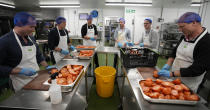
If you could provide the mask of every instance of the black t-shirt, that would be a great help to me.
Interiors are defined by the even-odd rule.
[[[49,32],[48,37],[48,45],[51,50],[52,50],[56,49],[54,48],[58,46],[60,38],[56,27],[54,28]],[[67,43],[71,43],[70,42],[67,30],[59,30],[61,36],[65,36],[67,33]]]
[[[208,33],[206,33],[197,43],[194,48],[193,55],[193,60],[194,60],[192,64],[192,65],[187,68],[180,68],[180,72],[182,77],[191,77],[198,76],[202,74],[206,71],[209,71],[210,69],[210,57],[209,59],[210,55],[210,34]],[[170,56],[174,58],[176,57],[176,53],[177,49],[180,44],[182,40],[183,40],[187,41],[186,40],[184,36],[183,35],[181,39],[180,40],[180,41],[176,47],[173,52],[173,56]],[[191,43],[195,43],[195,41],[196,41],[198,37],[193,41],[188,41]]]
[[[81,29],[81,34],[84,39],[84,36],[86,36],[87,32],[87,31],[87,23],[83,25]],[[95,35],[98,35],[98,32],[96,27],[93,23],[92,25],[88,26],[88,29],[93,29],[94,27]]]

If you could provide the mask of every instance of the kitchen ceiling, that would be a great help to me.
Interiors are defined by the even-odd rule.
[[[140,2],[142,3],[146,1],[147,3],[148,1],[150,2],[152,1],[152,7],[160,7],[173,8],[177,8],[186,7],[190,6],[191,2],[194,1],[199,2],[200,0],[0,0],[1,3],[12,4],[12,5],[14,4],[17,10],[38,10],[41,8],[38,6],[42,5],[51,4],[57,5],[68,4],[80,4],[80,7],[83,8],[105,8],[105,2]]]

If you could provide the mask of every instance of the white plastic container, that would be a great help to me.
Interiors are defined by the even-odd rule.
[[[61,89],[60,85],[58,85],[56,84],[56,80],[52,80],[52,85],[50,87],[49,91],[50,99],[52,104],[57,104],[61,103],[62,99],[62,96]]]

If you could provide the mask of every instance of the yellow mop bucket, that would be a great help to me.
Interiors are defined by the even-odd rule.
[[[112,96],[114,88],[114,84],[116,71],[115,68],[108,66],[101,66],[95,69],[96,83],[96,88],[97,94],[101,97],[107,98],[108,97]]]

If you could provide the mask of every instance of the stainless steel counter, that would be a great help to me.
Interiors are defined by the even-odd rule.
[[[126,97],[132,99],[131,97],[134,97],[132,98],[136,100],[132,101],[135,102],[137,105],[138,106],[134,109],[141,110],[208,110],[208,108],[203,105],[201,100],[200,102],[194,106],[184,105],[179,105],[167,104],[163,104],[151,103],[143,99],[143,97],[140,91],[139,85],[138,82],[140,79],[144,79],[145,77],[142,76],[136,68],[129,69],[125,69],[124,67],[125,76],[126,76],[125,80],[126,80],[124,85],[126,88],[126,82],[128,83],[127,85],[129,86],[131,91],[129,92],[133,93],[133,96],[126,96],[126,93],[125,93],[128,89],[127,90],[123,89],[124,93],[123,99],[126,99]],[[123,100],[123,102],[127,102],[127,100]],[[130,105],[126,105],[128,106]],[[126,108],[125,106],[124,108]],[[128,108],[130,107],[126,107]]]
[[[64,93],[62,93],[62,102],[59,104],[51,104],[48,91],[42,91],[26,90],[22,90],[16,93],[12,96],[7,99],[1,103],[0,104],[0,108],[14,108],[29,109],[33,109],[52,110],[65,110],[69,109],[76,110],[83,110],[87,107],[87,103],[88,91],[89,91],[92,84],[93,78],[89,77],[88,78],[86,74],[89,64],[90,64],[90,60],[85,60],[69,59],[65,59],[57,63],[58,68],[60,68],[65,65],[68,64],[77,64],[84,65],[85,72],[81,75],[81,77],[75,85],[73,91]],[[74,105],[78,104],[78,103],[80,104],[76,106],[72,106],[72,104]],[[76,101],[75,99],[76,96]]]

